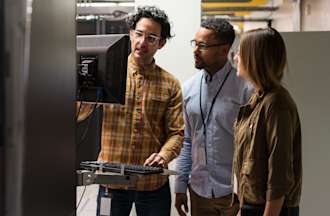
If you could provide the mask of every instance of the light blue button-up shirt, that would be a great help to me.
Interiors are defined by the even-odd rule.
[[[175,181],[175,193],[186,193],[188,182],[196,193],[203,197],[209,198],[214,197],[221,197],[232,193],[231,177],[234,142],[234,133],[233,126],[239,110],[240,106],[246,103],[252,90],[252,86],[236,75],[236,71],[228,61],[225,66],[211,77],[206,71],[202,70],[189,80],[183,86],[185,130],[185,137],[182,149],[177,161],[176,169],[179,173]],[[220,87],[223,81],[225,83],[218,94],[210,114],[209,112],[211,107],[212,101]],[[200,152],[201,146],[204,150],[206,157],[206,163],[200,160]],[[204,128],[201,115],[201,107],[204,115],[206,129],[204,134]],[[227,80],[224,79],[229,72]]]

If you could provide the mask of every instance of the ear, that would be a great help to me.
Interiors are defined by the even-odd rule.
[[[228,43],[227,45],[225,45],[219,48],[221,49],[221,53],[225,56],[227,56],[229,53],[231,47]]]
[[[166,44],[166,40],[164,39],[160,39],[158,47],[158,49],[160,49]]]

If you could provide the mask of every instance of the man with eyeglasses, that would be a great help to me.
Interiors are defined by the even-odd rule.
[[[167,164],[179,154],[183,140],[183,134],[182,95],[179,81],[155,63],[154,54],[166,44],[167,39],[171,38],[169,21],[165,12],[155,7],[146,6],[137,9],[136,13],[128,18],[127,22],[130,30],[131,48],[131,53],[128,59],[128,67],[126,93],[126,101],[124,106],[116,104],[104,105],[104,111],[102,129],[101,149],[98,160],[107,162],[167,167]],[[126,216],[130,215],[132,204],[135,204],[137,215],[144,216],[170,216],[171,200],[170,189],[167,176],[155,174],[139,177],[135,184],[129,188],[125,185],[104,185],[100,186],[97,202],[97,215]]]
[[[234,123],[241,105],[246,103],[252,90],[248,84],[236,76],[236,71],[228,60],[227,56],[235,38],[235,32],[232,25],[223,19],[207,19],[202,21],[201,26],[191,43],[194,50],[195,67],[201,70],[183,85],[184,106],[183,111],[184,115],[185,127],[184,143],[180,154],[177,160],[177,170],[180,174],[176,177],[175,184],[175,191],[176,195],[175,206],[180,216],[186,215],[188,211],[187,198],[187,189],[189,189],[191,205],[191,215],[194,216],[206,215],[211,216],[215,215],[224,216],[236,216],[239,208],[237,198],[233,195],[231,179],[234,141],[233,130]]]

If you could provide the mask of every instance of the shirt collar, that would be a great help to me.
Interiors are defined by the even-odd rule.
[[[128,58],[128,65],[130,68],[130,72],[134,75],[140,74],[142,75],[146,75],[152,73],[154,73],[156,65],[155,63],[155,59],[153,59],[153,62],[149,65],[142,67],[139,66],[134,59],[131,53]]]
[[[205,81],[206,83],[210,83],[214,81],[216,81],[220,82],[225,78],[226,74],[230,72],[232,68],[232,66],[230,62],[228,60],[227,63],[219,70],[212,76],[205,70],[203,70],[203,76],[205,77]]]

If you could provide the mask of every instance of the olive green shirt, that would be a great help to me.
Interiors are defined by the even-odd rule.
[[[294,207],[299,205],[302,183],[301,139],[301,129],[300,122],[296,106],[288,91],[282,87],[279,87],[270,91],[261,93],[256,93],[252,95],[247,105],[241,107],[238,116],[235,126],[235,145],[234,164],[233,171],[237,179],[238,195],[240,201],[240,205],[247,204],[264,204],[268,201],[277,199],[285,196],[284,204],[289,207]]]

